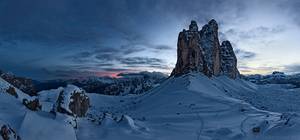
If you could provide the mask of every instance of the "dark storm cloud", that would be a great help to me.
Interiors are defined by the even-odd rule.
[[[144,57],[144,54],[153,53],[154,55],[166,51],[172,51],[176,50],[176,45],[166,44],[156,41],[163,37],[163,41],[168,40],[172,40],[176,41],[177,33],[182,29],[182,25],[187,25],[193,19],[198,21],[198,25],[202,25],[213,17],[218,20],[221,29],[224,26],[226,21],[234,22],[239,20],[244,17],[245,13],[244,9],[248,6],[247,1],[237,0],[189,0],[185,1],[179,0],[89,0],[87,1],[79,0],[0,0],[0,51],[4,52],[8,55],[0,56],[0,69],[2,68],[26,75],[33,75],[24,72],[23,64],[24,60],[14,57],[16,55],[26,59],[26,66],[36,74],[47,72],[40,70],[45,67],[49,70],[61,73],[66,69],[66,76],[69,72],[73,74],[79,74],[72,71],[94,71],[118,71],[112,69],[127,69],[143,66],[160,69],[170,69],[164,60],[155,56]],[[226,38],[225,34],[230,33],[240,37],[258,38],[262,32],[275,33],[279,31],[263,26],[255,30],[247,32],[241,32],[234,30],[229,30],[220,35],[221,38]],[[284,4],[298,23],[300,23],[299,14],[299,3],[295,0]],[[242,52],[242,56],[247,59],[255,57],[255,54],[248,52]],[[174,31],[175,36],[160,36],[169,30]],[[39,59],[41,54],[45,55],[43,59]],[[139,56],[143,57],[131,57],[128,55]],[[29,60],[38,60],[33,63]],[[24,45],[24,42],[28,43],[31,45]],[[127,65],[123,67],[118,64]],[[260,1],[256,1],[259,6]],[[38,79],[42,76],[36,76]]]
[[[152,65],[159,64],[163,63],[163,60],[155,58],[141,57],[128,57],[130,58],[126,58],[120,59],[120,61],[122,64],[131,65],[143,65],[148,64]]]
[[[235,53],[237,56],[238,57],[241,59],[251,59],[255,57],[256,57],[256,53],[242,50],[240,49],[235,49]]]
[[[116,72],[129,71],[134,71],[132,69],[120,68],[104,68],[103,70],[111,72]]]
[[[49,76],[50,77],[46,80],[59,79],[70,79],[85,78],[90,76],[94,76],[96,73],[93,71],[81,71],[77,69],[73,70],[75,69],[68,69],[64,70],[46,70]]]
[[[285,10],[284,12],[288,11],[289,14],[297,24],[300,27],[300,1],[298,0],[289,0],[285,1],[279,4],[279,5],[282,9],[286,9]]]
[[[146,29],[149,25],[156,26],[159,24],[164,23],[170,18],[174,18],[175,14],[178,18],[183,17],[192,16],[192,18],[198,18],[200,22],[204,22],[210,18],[209,12],[216,11],[226,8],[225,3],[221,0],[191,0],[187,2],[183,2],[179,0],[154,0],[150,1],[146,0],[133,1],[129,0],[112,0],[108,1],[104,0],[91,0],[87,1],[75,0],[53,0],[49,1],[31,0],[22,1],[20,0],[11,0],[7,1],[2,1],[0,9],[0,17],[1,21],[0,26],[0,33],[2,37],[8,39],[37,41],[66,42],[98,40],[105,40],[114,36],[117,35],[127,39],[134,39],[138,40],[145,37],[143,31],[147,32],[150,29]],[[235,5],[238,2],[231,2],[231,5]]]

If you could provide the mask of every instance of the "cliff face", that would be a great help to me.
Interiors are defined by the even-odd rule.
[[[221,70],[222,74],[223,74],[235,79],[235,78],[239,77],[240,74],[237,68],[237,59],[234,53],[231,43],[228,41],[223,41],[221,47],[220,45],[221,51],[220,49],[221,65]]]
[[[176,66],[172,72],[170,76],[175,76],[185,74],[194,71],[201,72],[210,77],[214,75],[214,76],[218,76],[223,74],[228,76],[232,78],[236,78],[240,75],[237,69],[237,60],[231,45],[229,41],[224,41],[220,46],[218,35],[218,25],[215,20],[211,20],[208,24],[204,25],[199,32],[197,24],[195,21],[191,21],[191,23],[189,26],[189,30],[184,30],[181,32],[179,34],[177,46],[177,61]]]
[[[177,63],[175,68],[172,73],[172,75],[184,74],[189,72],[192,71],[205,71],[203,70],[208,68],[204,66],[205,61],[204,60],[204,53],[202,48],[201,48],[199,43],[201,39],[200,38],[200,34],[199,34],[197,25],[195,21],[192,21],[190,27],[189,25],[189,30],[184,30],[181,32],[179,34],[177,46]]]

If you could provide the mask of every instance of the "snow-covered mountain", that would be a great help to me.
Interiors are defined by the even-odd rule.
[[[300,74],[296,74],[288,75],[281,72],[276,71],[269,75],[261,75],[257,74],[253,75],[249,75],[243,76],[243,80],[244,79],[251,82],[258,84],[287,84],[294,85],[291,87],[295,88],[299,88],[300,86]]]
[[[298,113],[276,113],[264,110],[260,110],[243,100],[239,100],[246,96],[256,102],[254,94],[262,93],[262,89],[269,90],[273,89],[253,84],[240,79],[231,79],[225,76],[209,78],[199,73],[192,73],[177,77],[171,77],[159,86],[151,90],[145,94],[125,96],[112,96],[96,94],[87,94],[90,99],[90,107],[86,117],[76,119],[74,129],[74,124],[70,124],[70,117],[66,114],[56,113],[56,117],[47,109],[36,112],[33,112],[25,108],[15,97],[8,94],[1,94],[0,102],[1,106],[0,119],[14,129],[23,140],[41,140],[68,139],[76,140],[99,139],[111,140],[122,139],[138,140],[149,139],[172,139],[176,140],[187,139],[219,139],[230,140],[257,139],[266,140],[271,139],[285,140],[287,136],[292,140],[300,137],[298,133],[300,129]],[[51,91],[59,93],[54,98],[55,94],[41,94],[40,101],[43,106],[55,99],[64,88]],[[275,105],[280,106],[278,100],[269,100],[272,104],[266,103],[266,107]],[[287,107],[293,103],[286,102]],[[294,104],[298,109],[300,104]],[[67,87],[67,89],[73,89],[73,87]],[[288,98],[282,98],[282,100],[288,100]],[[288,110],[282,110],[278,109],[279,112]],[[253,104],[259,104],[255,102]]]
[[[157,72],[141,72],[137,73],[120,73],[118,78],[104,77],[90,77],[86,79],[82,80],[75,80],[77,79],[69,80],[54,80],[42,83],[40,83],[36,84],[36,87],[39,91],[57,88],[61,86],[65,86],[69,84],[72,84],[82,88],[86,91],[90,93],[95,93],[109,95],[118,95],[137,94],[141,94],[145,92],[158,85],[167,78],[167,75]]]
[[[36,101],[36,97],[31,97],[21,91],[8,83],[0,77],[0,136],[0,140],[55,140],[53,139],[62,140],[76,140],[76,136],[73,127],[64,121],[70,117],[63,115],[59,115],[59,117],[54,118],[50,113],[44,112],[33,112],[31,107],[35,105],[30,101]]]
[[[298,131],[300,130],[299,119],[299,115],[292,113],[277,113],[258,109],[243,100],[237,99],[237,97],[241,98],[250,94],[254,94],[258,92],[262,89],[268,90],[268,88],[259,86],[239,79],[234,80],[224,76],[210,78],[198,73],[194,73],[178,77],[173,77],[164,82],[161,86],[155,88],[145,95],[125,96],[114,97],[94,94],[89,94],[92,106],[90,109],[88,117],[91,121],[81,120],[79,123],[79,129],[78,139],[97,139],[97,138],[109,140],[122,139],[140,140],[147,139],[171,139],[175,140],[190,139],[205,139],[240,140],[276,140],[295,139],[300,138]],[[276,106],[276,100],[266,102],[273,102]],[[248,98],[256,98],[254,95]]]
[[[32,79],[16,76],[15,75],[11,73],[3,72],[0,70],[0,77],[11,84],[19,89],[25,93],[31,96],[33,96],[37,95],[37,90],[35,86],[35,81],[31,80]]]
[[[23,77],[17,76],[11,73],[5,72],[0,71],[0,77],[6,81],[19,89],[25,93],[31,96],[37,96],[37,93],[41,91],[46,90],[54,89],[67,86],[68,84],[72,84],[84,89],[86,91],[90,93],[96,93],[110,95],[118,95],[137,94],[141,94],[145,92],[158,85],[167,78],[167,75],[157,72],[145,72],[147,71],[136,73],[122,73],[118,74],[118,78],[106,77],[89,77],[85,79],[61,79],[45,81],[42,82]]]

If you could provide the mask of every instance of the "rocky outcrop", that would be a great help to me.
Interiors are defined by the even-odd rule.
[[[237,59],[235,55],[234,51],[230,42],[228,41],[223,41],[221,47],[220,45],[221,51],[220,50],[221,64],[221,70],[222,74],[223,74],[234,79],[240,76],[239,72],[237,68]]]
[[[0,73],[0,77],[15,87],[27,94],[31,96],[35,96],[37,95],[37,91],[34,84],[33,80],[26,78],[22,77],[18,77],[10,73],[5,73],[1,71]]]
[[[1,126],[0,131],[0,137],[1,135],[0,140],[2,137],[2,140],[21,140],[21,139],[17,134],[15,130],[13,129],[8,125],[5,125],[5,124]]]
[[[177,62],[175,67],[170,76],[176,76],[184,74],[191,72],[201,72],[209,77],[214,76],[224,75],[228,76],[232,78],[238,78],[239,74],[237,67],[237,60],[231,45],[229,41],[223,42],[221,46],[219,42],[218,31],[218,26],[217,22],[214,19],[208,22],[208,24],[204,25],[200,31],[198,31],[198,27],[196,21],[191,21],[191,24],[189,26],[189,30],[185,30],[185,29],[181,32],[179,34],[177,46]]]
[[[23,105],[24,105],[29,109],[33,111],[36,111],[41,109],[41,105],[38,99],[30,100],[26,99],[23,99]]]
[[[6,89],[6,92],[15,97],[18,98],[18,95],[14,87],[10,86]]]
[[[79,117],[81,117],[85,116],[86,113],[89,107],[89,98],[85,95],[84,94],[79,92],[75,92],[71,97],[72,102],[70,102],[69,107],[71,111]]]
[[[200,35],[198,31],[198,27],[195,21],[192,21],[190,27],[189,25],[189,30],[184,30],[181,32],[179,34],[177,46],[177,62],[176,66],[171,75],[175,75],[188,73],[191,71],[206,71],[207,69],[204,59],[204,54],[203,50],[200,46],[199,41],[200,43]]]
[[[73,85],[68,85],[64,90],[60,92],[56,105],[55,110],[58,112],[66,114],[73,116],[83,117],[85,116],[90,104],[89,98],[85,93],[85,91]]]
[[[221,69],[220,68],[221,63],[220,62],[220,47],[218,35],[218,25],[217,23],[213,18],[209,23],[203,26],[201,31],[199,32],[201,38],[199,43],[201,48],[204,50],[204,55],[205,61],[207,65],[208,70],[204,72],[209,76],[216,75],[216,76],[220,74]]]

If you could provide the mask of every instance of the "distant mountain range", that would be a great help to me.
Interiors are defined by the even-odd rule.
[[[254,74],[256,75],[243,75],[242,78],[246,80],[254,83],[263,85],[264,84],[288,84],[292,85],[292,88],[300,88],[300,74],[296,74],[288,75],[282,72],[275,71],[271,74],[267,75]]]
[[[167,75],[157,72],[150,72],[128,73],[119,73],[119,78],[105,77],[89,77],[83,80],[75,79],[61,79],[45,81],[42,82],[23,77],[16,76],[11,73],[0,72],[1,78],[2,78],[22,91],[27,94],[31,96],[36,96],[39,91],[54,89],[61,87],[65,87],[69,84],[72,84],[82,88],[89,93],[95,93],[109,95],[117,95],[136,94],[140,94],[145,92],[158,85],[167,78]]]

